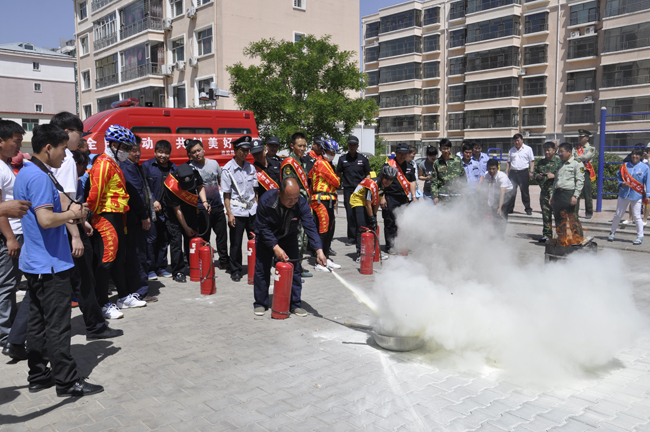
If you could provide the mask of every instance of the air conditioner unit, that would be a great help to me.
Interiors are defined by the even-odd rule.
[[[189,60],[189,66],[192,67],[198,67],[198,58],[196,57],[190,57]]]
[[[522,131],[523,138],[524,137],[526,138],[530,136],[530,131],[526,130]]]
[[[190,19],[192,19],[196,17],[196,8],[194,7],[188,7],[186,11],[186,17]]]
[[[591,96],[585,96],[583,100],[585,102],[593,102],[593,97]]]
[[[171,76],[173,73],[173,65],[168,64],[164,64],[162,65],[161,66],[161,71],[162,75],[167,76]]]
[[[595,26],[589,26],[585,28],[585,35],[595,34],[596,32]]]
[[[526,75],[526,69],[523,69],[523,68],[518,71],[518,76],[522,76]]]
[[[172,28],[172,19],[170,18],[164,18],[162,21],[162,26],[163,30],[171,30]]]
[[[176,64],[176,69],[179,71],[181,71],[185,70],[186,66],[186,65],[185,61],[177,61]]]
[[[571,31],[570,36],[571,38],[575,38],[580,36],[580,31],[578,30],[574,30],[576,31]]]

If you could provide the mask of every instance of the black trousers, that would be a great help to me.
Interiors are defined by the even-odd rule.
[[[183,251],[183,245],[187,244],[186,249],[189,249],[189,239],[185,240],[186,236],[182,227],[174,217],[174,219],[168,218],[166,225],[168,235],[170,255],[172,274],[182,273],[185,274],[187,267]]]
[[[344,189],[344,204],[346,213],[347,223],[347,239],[357,239],[357,228],[356,221],[354,215],[354,211],[350,205],[350,196],[354,193],[354,189]]]
[[[117,289],[119,298],[127,297],[130,293],[127,286],[126,279],[126,267],[125,263],[126,251],[126,244],[124,230],[124,213],[102,213],[97,220],[93,216],[93,226],[95,229],[94,237],[96,238],[95,247],[96,266],[95,271],[96,290],[97,298],[100,304],[104,305],[108,303],[109,280],[112,279]]]
[[[68,270],[58,273],[42,275],[30,274],[25,273],[31,298],[29,320],[27,336],[27,349],[29,372],[28,381],[32,384],[41,384],[49,383],[53,376],[58,389],[64,389],[79,379],[75,362],[70,353],[71,333],[71,304],[70,300],[72,292]],[[52,371],[47,367],[48,361],[52,366]]]
[[[270,249],[259,240],[256,243],[256,255],[254,285],[254,307],[261,307],[269,308],[269,290],[273,259],[275,255],[272,249]],[[300,261],[294,263],[292,283],[290,310],[301,307],[301,293],[302,287],[301,276],[302,270]],[[290,259],[295,259],[299,258],[299,246],[297,236],[293,235],[289,235],[277,243],[285,252]]]
[[[250,240],[253,236],[253,232],[255,228],[256,215],[245,217],[236,217],[235,227],[229,226],[230,244],[230,271],[232,275],[237,273],[241,275],[243,273],[242,256],[242,238],[245,231],[247,234],[247,239]]]
[[[31,303],[29,290],[26,290],[26,293],[21,303],[10,331],[7,341],[8,343],[18,345],[24,345],[26,340],[29,317],[30,305]]]
[[[142,297],[146,296],[149,287],[147,269],[147,240],[148,232],[142,229],[141,221],[129,221],[127,224],[126,247],[126,276],[127,288],[131,294],[136,293]]]
[[[382,215],[384,222],[384,232],[386,244],[386,251],[389,251],[394,245],[394,239],[396,238],[398,229],[396,222],[395,210],[403,205],[408,204],[408,200],[405,195],[403,199],[387,195],[384,196],[387,202],[387,208],[382,210]]]
[[[168,235],[168,231],[166,225],[166,221],[160,218],[160,214],[155,222],[152,222],[151,227],[147,235],[147,271],[157,273],[161,270],[166,269],[168,265],[167,256],[167,249],[169,244]]]
[[[529,182],[529,172],[528,168],[523,170],[510,170],[509,177],[513,185],[512,195],[511,195],[505,210],[509,214],[513,213],[517,194],[517,188],[521,189],[522,201],[526,212],[533,210],[530,205]]]
[[[355,221],[355,225],[357,229],[356,236],[356,244],[357,256],[360,256],[361,250],[361,236],[362,234],[368,226],[367,219],[367,212],[365,206],[357,206],[352,208],[353,214]]]
[[[227,220],[224,211],[223,205],[221,206],[212,208],[210,214],[210,227],[214,232],[216,239],[216,248],[219,258],[219,262],[222,267],[224,267],[229,264],[229,259],[227,243]],[[203,218],[199,218],[199,227],[198,231],[202,232],[206,231],[205,222]],[[211,233],[209,228],[206,233],[202,237],[206,242],[210,243]]]

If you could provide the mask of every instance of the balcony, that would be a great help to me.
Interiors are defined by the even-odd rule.
[[[380,23],[378,22],[373,22],[375,23],[370,23],[366,25],[366,31],[365,38],[368,39],[378,37],[380,30]]]
[[[102,8],[107,5],[116,1],[118,0],[93,0],[91,3],[91,9],[93,13],[97,10]]]
[[[429,105],[439,105],[440,101],[439,94],[439,89],[425,89],[424,91],[423,89],[422,105],[424,106]]]
[[[522,127],[529,127],[544,126],[546,125],[545,112],[545,108],[537,108],[529,109],[523,108],[523,116]]]
[[[632,13],[644,10],[650,9],[650,0],[633,0],[625,2],[621,1],[608,1],[606,7],[605,13],[605,17],[609,17],[626,14]]]
[[[440,23],[440,10],[439,6],[434,8],[427,9],[424,11],[423,20],[423,26],[427,26]]]
[[[623,40],[623,37],[616,37],[614,41],[608,40],[607,36],[606,34],[605,41],[605,47],[604,52],[613,52],[629,50],[633,49],[646,47],[650,46],[650,38],[641,38],[637,39]]]
[[[379,57],[379,49],[378,47],[375,47],[371,48],[367,48],[365,52],[365,62],[368,63],[374,62],[378,61]]]
[[[449,103],[463,103],[465,100],[465,91],[464,86],[460,85],[462,86],[450,87],[449,88],[449,95],[448,97]]]
[[[524,34],[530,34],[548,31],[548,25],[547,23],[541,24],[532,24],[526,23],[524,29]]]
[[[162,19],[155,17],[150,17],[150,16],[143,19],[133,23],[127,26],[123,26],[120,30],[120,36],[121,40],[125,39],[129,37],[150,29],[153,30],[162,30]]]
[[[456,2],[451,4],[450,11],[450,20],[460,19],[465,17],[466,11],[465,2],[463,1],[459,1],[461,2]]]
[[[439,116],[435,115],[436,116],[423,116],[423,121],[422,123],[423,131],[427,132],[432,131],[439,131]]]
[[[507,78],[503,79],[468,83],[466,86],[466,101],[518,97],[519,93],[518,78]]]
[[[380,118],[379,121],[379,133],[395,133],[416,132],[420,132],[421,120],[419,115],[415,115],[411,116],[400,116]]]
[[[118,74],[113,74],[105,77],[100,78],[96,79],[96,89],[98,89],[110,86],[119,83],[119,79]]]
[[[478,42],[493,39],[515,35],[519,36],[519,28],[517,24],[517,27],[507,29],[499,30],[483,33],[474,34],[473,37],[467,37],[467,43]]]
[[[461,115],[457,117],[452,118],[453,114],[450,114],[450,116],[448,124],[448,130],[453,131],[460,131],[464,130],[464,125],[465,123],[463,115]]]
[[[93,45],[95,51],[100,50],[107,47],[117,43],[117,32],[114,32],[102,38],[94,40]]]
[[[490,0],[486,1],[476,0],[469,0],[468,3],[466,13],[467,14],[488,10],[503,6],[514,4],[521,4],[521,0]]]
[[[458,32],[451,32],[450,37],[449,44],[450,48],[460,47],[465,46],[466,43],[466,39],[465,30],[462,30]]]
[[[588,58],[597,56],[597,37],[590,38],[583,38],[571,40],[569,42],[568,59],[571,60],[571,59]]]
[[[618,87],[639,85],[648,84],[650,83],[650,75],[642,75],[626,77],[606,76],[606,74],[603,74],[602,85],[603,88],[610,87]]]
[[[590,104],[585,104],[567,105],[566,107],[567,111],[565,124],[569,125],[576,124],[574,125],[583,124],[591,124],[595,123],[594,103],[588,103]]]
[[[160,76],[161,72],[158,64],[149,62],[139,66],[133,68],[127,69],[121,71],[121,81],[124,82],[151,75],[156,75]]]
[[[599,15],[597,11],[591,11],[587,14],[583,15],[577,14],[575,17],[572,13],[571,16],[569,25],[572,26],[588,23],[595,22],[599,21]]]

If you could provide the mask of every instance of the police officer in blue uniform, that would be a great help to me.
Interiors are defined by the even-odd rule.
[[[316,252],[317,262],[323,266],[327,266],[327,260],[322,249],[322,244],[307,201],[304,197],[300,197],[300,186],[295,178],[285,178],[280,184],[280,189],[268,190],[258,202],[256,228],[256,257],[254,283],[254,313],[259,316],[263,315],[268,307],[268,294],[273,258],[277,261],[297,260],[300,256],[298,241],[299,231],[297,227],[301,224]],[[294,266],[290,311],[298,316],[306,316],[307,312],[301,308],[301,293],[302,287],[301,276],[302,268],[300,261],[293,261]]]

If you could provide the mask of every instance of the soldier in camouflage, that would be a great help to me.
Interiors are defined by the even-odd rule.
[[[440,201],[447,202],[457,197],[460,197],[462,193],[467,187],[466,175],[460,158],[456,156],[451,156],[451,141],[443,137],[439,144],[441,155],[433,164],[433,171],[431,175],[431,195],[436,205]]]
[[[552,209],[550,204],[551,192],[555,176],[562,162],[560,158],[556,155],[555,143],[548,141],[543,144],[545,159],[540,160],[535,166],[534,172],[535,178],[540,186],[540,203],[543,221],[543,230],[540,242],[544,242],[553,237],[552,230]]]
[[[594,168],[591,163],[591,161],[595,155],[595,148],[589,144],[589,140],[592,134],[588,131],[584,129],[579,129],[579,143],[573,150],[572,154],[575,160],[579,162],[582,162],[585,168],[585,180],[583,190],[576,206],[576,215],[578,214],[580,206],[580,198],[584,198],[585,202],[585,219],[591,219],[593,213],[592,182],[596,180]]]

